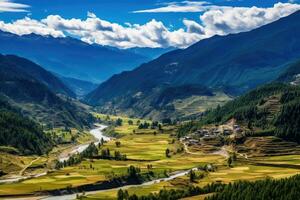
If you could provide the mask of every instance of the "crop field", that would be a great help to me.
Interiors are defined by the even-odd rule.
[[[234,162],[232,167],[227,167],[227,159],[221,155],[204,153],[198,150],[196,154],[185,152],[182,144],[171,134],[174,133],[174,127],[170,126],[164,126],[162,132],[155,129],[138,129],[136,123],[138,119],[133,119],[122,117],[123,124],[114,129],[123,136],[103,144],[99,150],[109,148],[112,156],[116,150],[126,156],[128,160],[86,159],[76,165],[63,168],[59,170],[48,170],[47,175],[18,182],[9,184],[0,184],[0,195],[19,194],[33,194],[40,191],[70,188],[109,180],[113,177],[124,176],[127,172],[129,166],[139,167],[142,174],[149,172],[148,166],[151,165],[151,171],[154,172],[154,179],[161,178],[182,171],[211,164],[215,167],[215,171],[209,172],[198,171],[197,174],[204,174],[204,177],[198,178],[195,182],[191,183],[188,176],[182,176],[169,181],[165,181],[157,182],[151,185],[131,186],[127,186],[126,188],[130,194],[145,195],[151,193],[157,192],[162,189],[180,189],[189,185],[193,184],[201,187],[214,182],[220,182],[227,183],[239,180],[254,180],[263,179],[267,177],[274,178],[281,178],[294,175],[300,173],[300,157],[296,155],[273,156],[263,157],[252,157],[248,159],[240,158]],[[54,148],[48,156],[33,157],[19,156],[14,156],[15,160],[8,157],[11,154],[0,153],[1,162],[5,163],[10,160],[10,164],[1,165],[1,167],[10,167],[16,171],[18,171],[27,166],[26,173],[35,172],[43,172],[52,167],[48,165],[62,152],[71,147],[71,143]],[[84,199],[101,199],[105,200],[116,199],[118,189],[112,189],[85,196]],[[85,143],[94,139],[86,132],[78,134],[82,136],[77,137],[77,143]],[[206,195],[199,195],[201,196],[186,198],[186,200],[200,199],[204,199]],[[69,136],[61,130],[57,130],[58,134],[64,135],[65,139],[69,139]],[[110,115],[110,119],[116,120],[118,117]],[[169,157],[166,156],[166,149],[170,150]],[[133,125],[128,124],[128,120],[134,121]],[[73,129],[69,134],[76,134]],[[31,163],[31,167],[26,165]],[[116,145],[117,140],[120,144]]]
[[[217,171],[208,173],[203,179],[196,180],[193,184],[201,187],[214,182],[220,182],[227,183],[236,181],[241,180],[245,180],[252,181],[267,178],[282,178],[292,176],[300,173],[300,170],[288,168],[271,167],[263,166],[246,165],[238,163],[233,167],[228,167],[224,165],[218,165]],[[183,187],[191,184],[187,176],[183,176],[167,182],[163,182],[157,183],[153,185],[133,187],[126,188],[130,195],[131,194],[144,195],[157,192],[162,189],[179,189]],[[117,190],[111,190],[109,191],[101,192],[92,195],[88,195],[85,199],[115,199],[117,195]],[[185,198],[185,200],[204,199],[206,195],[200,195],[193,197]]]

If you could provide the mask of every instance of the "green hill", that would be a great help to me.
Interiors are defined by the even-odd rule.
[[[61,126],[67,126],[71,127],[82,128],[89,125],[92,119],[88,111],[84,108],[76,104],[71,98],[63,96],[58,96],[55,92],[66,94],[68,91],[61,81],[50,73],[44,70],[39,66],[25,59],[14,56],[0,56],[0,94],[4,95],[12,106],[19,108],[24,115],[33,119],[45,125],[49,125],[50,127]]]
[[[8,103],[1,99],[0,100],[0,146],[7,146],[15,148],[22,154],[43,154],[49,151],[53,146],[51,139],[46,135],[44,133],[40,125],[36,123],[28,118],[24,117],[15,109],[11,107]]]
[[[264,130],[267,135],[274,135],[286,139],[298,142],[300,142],[300,87],[288,84],[280,83],[272,83],[258,88],[224,105],[213,110],[208,111],[205,115],[195,126],[200,126],[203,124],[223,123],[233,118],[238,122],[246,125],[250,128],[258,128]],[[190,129],[194,126],[186,127],[186,128]]]

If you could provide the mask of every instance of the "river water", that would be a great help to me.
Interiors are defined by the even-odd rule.
[[[127,189],[132,187],[136,187],[143,186],[151,185],[164,181],[169,181],[179,177],[187,175],[190,171],[191,170],[195,171],[198,168],[193,168],[193,169],[177,172],[176,172],[172,175],[166,178],[163,178],[145,182],[139,185],[128,185],[110,189],[98,190],[87,192],[85,192],[85,195],[89,195],[98,193],[111,191],[113,190],[124,189],[122,190]],[[79,195],[83,193],[74,193],[76,194],[72,194],[57,196],[48,196],[37,198],[40,200],[40,199],[47,200],[72,200],[76,199],[76,195],[79,194]],[[25,200],[30,200],[28,199],[22,199]]]
[[[96,126],[96,128],[90,130],[90,134],[94,136],[95,137],[97,141],[95,142],[96,146],[101,140],[102,138],[104,141],[108,141],[112,139],[113,138],[108,137],[103,135],[103,131],[107,126],[99,124],[95,124]],[[74,149],[67,154],[69,155],[62,155],[60,158],[59,156],[59,161],[62,162],[69,159],[69,157],[73,155],[78,153],[82,153],[89,145],[90,144],[81,144],[83,145],[79,145],[75,147],[74,148]]]
[[[108,137],[103,135],[103,131],[107,126],[99,124],[95,124],[96,127],[95,128],[90,130],[90,134],[92,134],[96,139],[95,145],[96,143],[96,145],[101,141],[102,137],[104,141],[108,141],[112,139],[113,138]],[[0,184],[3,183],[10,183],[28,179],[31,178],[35,178],[46,175],[45,171],[44,173],[37,174],[32,176],[16,176],[5,179],[0,180]],[[68,155],[63,155],[59,156],[59,161],[61,161],[68,160],[71,155],[75,155],[74,154],[83,152],[89,145],[90,144],[84,144],[76,146],[75,146],[73,150],[68,153]]]
[[[151,185],[164,181],[169,181],[174,179],[188,174],[190,170],[197,170],[197,168],[193,168],[188,170],[175,172],[173,174],[166,178],[162,178],[142,183],[143,184],[137,185],[129,185],[123,186],[116,188],[102,190],[98,190],[87,192],[86,191],[85,195],[89,195],[97,193],[105,192],[118,189],[126,189],[131,187],[135,187]],[[58,196],[41,196],[33,197],[17,198],[15,199],[22,200],[33,200],[31,199],[38,200],[68,200],[72,200],[76,199],[76,193],[74,194],[70,194]],[[94,143],[97,144],[101,141],[102,137],[104,141],[108,141],[112,139],[112,138],[103,135],[103,130],[108,126],[102,125],[96,125],[97,127],[89,131],[97,140],[98,141]],[[61,161],[66,160],[72,155],[77,153],[81,153],[83,151],[87,148],[89,144],[85,144],[83,145],[79,145],[74,148],[69,154],[68,156],[64,156],[58,159]],[[82,193],[77,193],[80,194]]]

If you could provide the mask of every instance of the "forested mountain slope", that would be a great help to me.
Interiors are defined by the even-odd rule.
[[[22,116],[22,115],[19,111],[11,107],[0,95],[0,146],[12,147],[17,149],[19,153],[26,154],[42,154],[48,152],[52,148],[53,144],[49,137],[43,133],[41,126],[28,118]]]
[[[258,88],[228,103],[223,106],[207,112],[199,122],[195,124],[195,127],[205,124],[219,124],[224,123],[233,118],[237,120],[238,123],[244,124],[249,128],[254,130],[259,129],[264,130],[269,135],[273,135],[300,143],[300,87],[295,85],[280,83],[273,83]],[[195,129],[190,126],[185,129]]]
[[[60,93],[71,97],[75,97],[75,94],[58,78],[51,73],[47,71],[40,66],[26,59],[17,56],[11,55],[1,55],[0,53],[0,65],[2,72],[3,73],[8,73],[4,75],[12,77],[15,72],[15,76],[33,77],[35,79],[46,86],[55,93]]]
[[[84,109],[72,103],[72,99],[66,97],[62,98],[56,95],[53,91],[61,91],[66,88],[65,92],[69,91],[65,85],[58,79],[50,73],[44,70],[40,67],[29,61],[15,56],[0,56],[0,93],[8,98],[10,103],[11,104],[20,108],[23,114],[44,124],[52,127],[55,126],[63,126],[78,127],[89,126],[91,118],[89,113]]]

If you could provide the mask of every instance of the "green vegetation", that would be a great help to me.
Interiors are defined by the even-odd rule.
[[[300,60],[297,61],[290,64],[289,65],[285,71],[285,72],[280,75],[277,79],[277,81],[284,82],[290,82],[294,80],[296,75],[300,74]]]
[[[211,196],[207,197],[206,200],[228,200],[232,199],[239,200],[246,200],[244,199],[253,200],[262,200],[266,199],[279,200],[285,199],[286,200],[291,200],[298,199],[300,194],[299,188],[300,180],[300,174],[292,177],[284,179],[276,180],[269,179],[252,182],[244,181],[239,181],[235,183],[226,185],[223,190],[220,191]]]
[[[168,190],[164,190],[166,189],[161,190],[157,193],[153,194],[152,193],[147,196],[138,196],[134,194],[129,196],[127,191],[119,190],[118,195],[118,200],[175,200],[180,199],[186,197],[215,192],[223,189],[224,185],[222,184],[217,184],[219,183],[215,184],[208,185],[202,188],[198,187],[190,186],[183,190],[184,189],[173,190],[175,189]]]
[[[0,146],[10,146],[16,148],[20,152],[24,154],[43,154],[49,152],[53,146],[51,139],[44,133],[42,127],[37,124],[33,121],[28,118],[24,117],[16,110],[12,108],[9,104],[2,100],[0,100]]]
[[[189,122],[179,128],[178,135],[180,136],[195,130],[205,124],[222,124],[233,118],[237,120],[238,123],[245,124],[250,130],[255,132],[248,134],[253,136],[257,133],[259,135],[263,134],[270,135],[274,135],[282,138],[300,142],[299,132],[300,128],[300,87],[279,83],[273,83],[258,88],[228,103],[221,107],[220,106],[215,109],[208,111],[200,121],[196,122]]]

